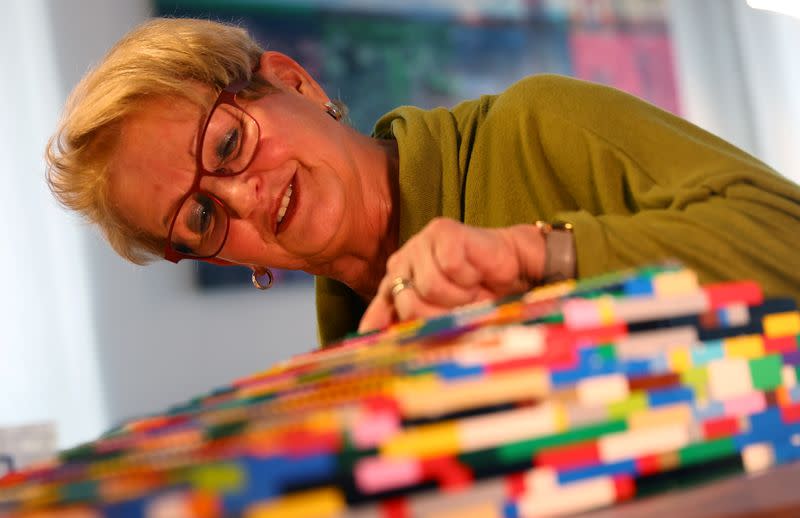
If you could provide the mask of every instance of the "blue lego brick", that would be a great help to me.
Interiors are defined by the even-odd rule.
[[[127,500],[102,506],[102,516],[113,518],[141,518],[146,516],[146,506],[154,496],[148,494],[148,497],[139,498],[131,500]]]
[[[519,518],[519,514],[517,506],[514,502],[504,502],[503,506],[502,513],[503,518]]]
[[[588,377],[615,373],[618,372],[618,364],[614,361],[591,361],[592,355],[597,353],[587,353],[582,350],[579,354],[578,366],[570,369],[554,370],[550,372],[551,382],[554,387],[560,387],[576,383],[580,380]]]
[[[768,442],[774,444],[790,441],[792,436],[800,433],[800,424],[782,424],[776,428],[764,428],[756,430],[750,430],[734,437],[734,443],[739,452],[747,445],[764,442]],[[766,422],[770,418],[765,418]]]
[[[636,475],[636,464],[634,460],[626,460],[617,462],[559,471],[557,477],[559,484],[566,484],[577,481],[595,477],[620,475],[624,474],[634,476]]]
[[[484,373],[484,369],[482,365],[466,366],[451,362],[439,363],[435,368],[435,372],[441,377],[447,380],[452,380],[469,377],[479,376]]]
[[[283,456],[281,465],[279,479],[282,487],[296,484],[317,483],[331,479],[336,475],[337,462],[336,455],[320,454],[300,457],[290,456]]]
[[[663,406],[672,404],[685,402],[690,403],[694,403],[694,392],[690,387],[684,386],[678,386],[669,388],[650,390],[647,392],[648,402],[649,406],[654,407]]]
[[[247,506],[256,501],[274,498],[282,494],[276,471],[282,466],[274,457],[264,458],[245,457],[237,462],[246,474],[247,482],[240,491],[226,493],[220,496],[225,510],[235,516],[242,515]]]
[[[598,347],[587,347],[579,350],[579,364],[584,366],[591,372],[595,374],[606,373],[621,372],[620,362],[615,359],[606,357],[598,351]]]
[[[552,386],[557,388],[577,383],[580,380],[590,375],[590,373],[585,369],[579,367],[575,369],[555,370],[551,371],[550,376]]]
[[[647,359],[628,359],[620,361],[620,371],[628,377],[637,377],[651,375],[654,373],[650,370],[650,361]]]
[[[750,415],[748,418],[750,425],[750,433],[759,434],[765,434],[767,437],[775,434],[775,432],[784,430],[784,424],[781,418],[780,408],[776,407],[770,407],[764,411]]]
[[[247,475],[248,484],[240,491],[222,495],[223,501],[226,511],[231,511],[233,515],[239,516],[251,502],[274,498],[293,486],[317,484],[332,480],[336,473],[336,460],[334,455],[319,455],[297,456],[282,455],[263,458],[248,457],[240,460],[240,464]]]
[[[628,296],[647,295],[653,295],[654,292],[651,278],[645,277],[634,277],[624,282],[622,287],[624,295]]]
[[[797,461],[800,457],[800,447],[795,445],[790,441],[780,441],[772,444],[776,463],[779,464],[786,464]]]

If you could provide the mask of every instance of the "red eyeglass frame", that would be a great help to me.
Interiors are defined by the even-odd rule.
[[[214,257],[222,250],[227,239],[230,227],[231,213],[226,204],[219,198],[209,191],[200,188],[200,184],[203,178],[208,176],[217,177],[231,177],[242,173],[248,168],[254,159],[260,145],[260,127],[257,120],[236,102],[236,95],[251,84],[251,80],[242,80],[231,83],[223,89],[210,109],[201,131],[198,135],[195,155],[197,172],[190,188],[184,196],[180,199],[168,230],[164,251],[164,259],[176,263],[183,259],[206,259]],[[239,172],[214,172],[206,170],[202,162],[202,150],[206,132],[212,116],[217,107],[224,104],[231,105],[245,113],[254,122],[256,130],[256,142],[252,156]],[[199,255],[187,254],[174,249],[171,243],[171,236],[181,208],[188,198],[198,192],[207,196],[225,212],[227,216],[225,234],[218,249],[214,253],[207,255]]]

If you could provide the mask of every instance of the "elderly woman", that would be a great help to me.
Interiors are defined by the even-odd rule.
[[[800,188],[740,150],[682,120],[614,89],[557,76],[536,76],[518,82],[503,93],[429,111],[403,106],[380,118],[372,136],[363,136],[342,121],[343,110],[299,64],[283,54],[263,50],[240,28],[201,20],[155,19],[130,32],[75,89],[48,151],[50,187],[61,202],[100,226],[114,250],[137,264],[159,256],[175,262],[185,258],[251,267],[256,287],[269,287],[272,267],[304,270],[317,276],[317,299],[320,336],[324,345],[352,331],[382,327],[398,319],[431,315],[457,305],[523,290],[550,279],[588,275],[675,257],[696,270],[703,281],[737,278],[757,278],[768,293],[800,297]]]

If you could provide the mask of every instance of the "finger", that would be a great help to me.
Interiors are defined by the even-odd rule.
[[[473,266],[479,273],[481,277],[481,284],[492,292],[494,296],[501,296],[525,290],[529,284],[528,280],[522,278],[519,259],[514,245],[509,235],[502,229],[470,229],[475,234],[465,241],[464,251],[467,262]]]
[[[417,296],[427,303],[435,306],[452,307],[472,302],[479,285],[476,281],[466,286],[462,286],[445,275],[434,256],[435,244],[427,242],[423,242],[421,247],[410,252],[415,254],[414,271],[414,285]]]
[[[359,324],[358,332],[362,333],[374,330],[382,329],[390,325],[396,321],[393,304],[385,302],[382,298],[375,297],[367,308]]]
[[[382,280],[377,293],[370,303],[361,319],[358,330],[359,333],[384,328],[396,321],[397,317],[395,312],[394,303],[390,295],[392,281],[389,276],[385,276]]]
[[[434,256],[442,271],[449,279],[463,287],[470,287],[480,283],[491,284],[504,283],[516,271],[514,267],[518,262],[512,242],[505,237],[503,229],[476,228],[448,220],[443,220],[431,225],[435,237],[434,246]]]
[[[477,285],[483,275],[469,263],[465,254],[465,246],[468,239],[472,238],[471,233],[477,230],[455,220],[444,218],[437,218],[427,225],[425,229],[418,235],[427,242],[435,263],[440,271],[453,283],[463,288],[471,288]]]
[[[394,309],[396,313],[398,321],[402,321],[417,318],[429,318],[444,313],[451,308],[430,303],[422,299],[416,289],[412,286],[401,291],[395,294],[394,299]]]
[[[463,289],[471,289],[479,284],[482,276],[481,272],[468,259],[466,255],[466,241],[470,238],[468,229],[462,226],[450,234],[434,240],[432,244],[432,256],[437,268],[447,280]]]

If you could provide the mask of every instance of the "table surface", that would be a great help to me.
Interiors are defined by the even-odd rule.
[[[616,506],[588,513],[580,514],[581,518],[639,518],[668,517],[691,518],[800,518],[800,461],[789,465],[779,466],[763,473],[747,475],[738,475],[680,491],[672,491],[654,496],[635,500]]]

